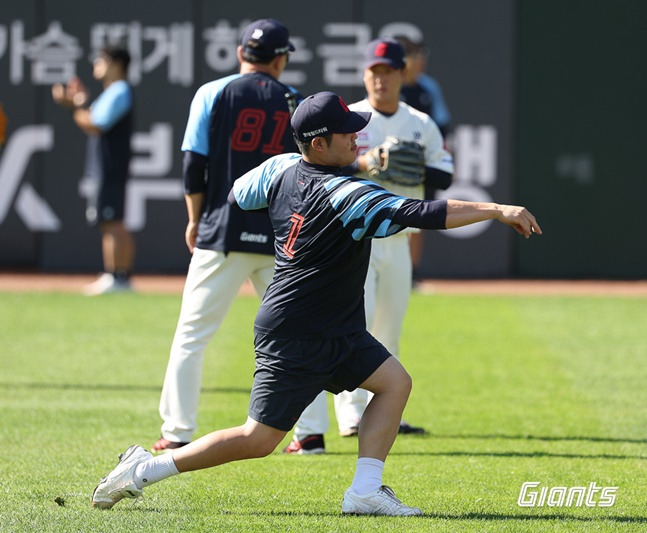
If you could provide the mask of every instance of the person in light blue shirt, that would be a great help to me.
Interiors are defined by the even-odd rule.
[[[429,115],[438,126],[443,136],[446,137],[450,130],[451,114],[446,102],[439,82],[425,72],[427,65],[428,51],[421,42],[415,42],[405,36],[396,36],[395,39],[401,43],[405,51],[406,57],[406,68],[404,72],[404,78],[400,93],[401,100],[416,109]]]
[[[105,46],[93,62],[93,77],[102,83],[104,90],[90,106],[86,107],[89,97],[87,90],[79,78],[73,77],[65,87],[61,84],[55,84],[52,89],[54,101],[72,112],[73,119],[77,126],[88,135],[86,154],[85,175],[93,185],[86,212],[86,218],[90,225],[99,227],[102,236],[103,272],[99,279],[83,290],[88,295],[94,295],[131,290],[130,277],[134,263],[135,245],[133,237],[124,224],[124,213],[129,166],[131,157],[131,138],[133,129],[134,103],[133,91],[127,80],[130,56],[127,50],[116,46]]]

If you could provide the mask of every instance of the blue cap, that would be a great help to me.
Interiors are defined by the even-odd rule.
[[[332,92],[324,91],[307,97],[299,104],[292,117],[291,124],[296,137],[305,143],[318,136],[324,136],[335,133],[354,133],[364,128],[369,123],[371,112],[351,112],[341,97]]]
[[[241,44],[245,53],[252,55],[260,59],[265,59],[269,60],[275,57],[295,50],[294,46],[289,40],[289,31],[285,26],[276,20],[271,19],[260,19],[253,22],[247,27],[242,37]]]
[[[384,64],[396,69],[403,69],[405,66],[405,51],[403,46],[397,40],[389,38],[374,39],[368,45],[364,57],[364,68],[370,68],[377,65]]]

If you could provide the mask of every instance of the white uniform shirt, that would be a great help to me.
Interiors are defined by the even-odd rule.
[[[371,149],[383,143],[388,135],[394,136],[402,140],[415,141],[421,142],[425,146],[426,166],[439,169],[453,174],[454,170],[453,156],[444,148],[444,142],[438,126],[427,114],[421,112],[400,101],[397,112],[390,116],[384,115],[377,111],[365,99],[347,106],[353,111],[367,111],[372,113],[371,119],[365,128],[357,134],[358,155],[362,155]],[[404,186],[381,180],[374,180],[386,189],[402,196],[420,199],[424,197],[424,185],[412,186]],[[368,178],[368,173],[362,173],[361,176]]]

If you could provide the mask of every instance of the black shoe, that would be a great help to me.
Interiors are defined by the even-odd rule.
[[[358,435],[358,426],[353,426],[347,429],[339,431],[339,435],[342,437],[353,437]]]
[[[154,444],[151,450],[153,454],[160,454],[169,452],[173,450],[184,446],[188,444],[188,442],[174,442],[167,439],[161,436]]]
[[[401,434],[426,434],[426,430],[421,427],[415,427],[405,422],[401,422],[398,433]]]
[[[325,453],[325,448],[323,435],[319,434],[314,435],[308,435],[299,441],[295,436],[288,446],[283,449],[283,453],[290,454],[304,455],[311,454],[321,454]]]

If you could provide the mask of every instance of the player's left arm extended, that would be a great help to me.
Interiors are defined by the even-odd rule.
[[[447,200],[447,217],[446,224],[447,228],[453,228],[467,225],[486,220],[496,220],[512,227],[519,233],[528,238],[534,233],[543,234],[535,218],[525,207],[487,202],[471,202],[456,200]]]
[[[420,200],[401,196],[391,193],[372,181],[340,176],[328,181],[331,205],[339,214],[339,221],[350,230],[354,239],[387,237],[408,227],[432,230],[455,228],[483,221],[495,219],[514,228],[521,234],[528,237],[533,233],[542,234],[541,230],[533,215],[524,207],[482,202],[472,202],[457,200]]]
[[[519,233],[528,238],[532,233],[541,234],[542,232],[535,218],[525,207],[501,204],[490,202],[473,202],[449,199],[431,201],[408,199],[394,212],[392,219],[396,224],[424,229],[451,229],[489,220],[496,220],[512,227]]]

